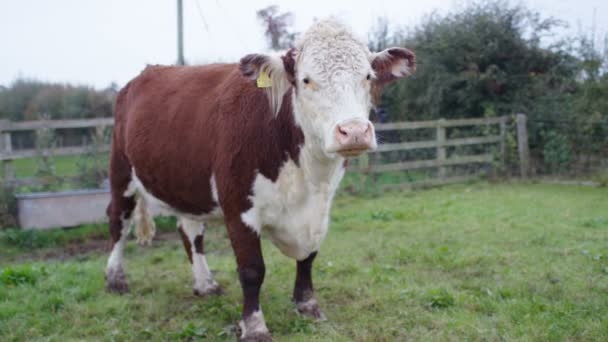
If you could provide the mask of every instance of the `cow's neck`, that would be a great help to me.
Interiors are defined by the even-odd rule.
[[[340,157],[332,158],[328,158],[324,153],[314,146],[305,142],[300,151],[299,163],[304,173],[305,178],[312,184],[319,186],[329,185],[333,183],[339,183],[343,174],[343,169],[344,159]]]
[[[328,157],[324,152],[321,142],[317,139],[301,125],[299,124],[297,119],[299,107],[295,99],[295,93],[290,99],[293,104],[292,108],[293,121],[298,130],[302,132],[304,139],[299,151],[298,162],[299,168],[302,170],[303,176],[307,183],[321,190],[325,189],[332,193],[332,196],[344,173],[344,158],[337,156],[333,158]]]

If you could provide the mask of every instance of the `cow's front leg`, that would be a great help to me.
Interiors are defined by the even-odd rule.
[[[293,295],[293,300],[299,313],[310,317],[316,320],[326,320],[325,316],[319,307],[315,297],[311,274],[313,262],[318,252],[313,252],[305,259],[297,262],[297,271],[295,285]]]
[[[265,322],[261,307],[259,303],[259,293],[264,279],[265,271],[265,267],[261,249],[260,237],[250,228],[241,221],[240,216],[231,220],[226,216],[226,222],[231,242],[236,258],[238,271],[244,298],[244,302],[241,322],[239,324],[241,332],[240,341],[272,341],[271,336]]]

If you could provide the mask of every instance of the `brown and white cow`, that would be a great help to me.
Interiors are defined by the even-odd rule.
[[[296,48],[279,57],[256,54],[246,56],[237,64],[219,64],[186,67],[162,66],[148,67],[120,91],[117,99],[110,168],[111,200],[108,210],[113,247],[106,270],[107,287],[112,291],[123,292],[128,290],[122,257],[126,236],[133,217],[140,237],[151,230],[145,203],[158,204],[178,217],[180,232],[192,265],[195,295],[204,295],[222,292],[208,268],[203,249],[205,219],[222,214],[236,258],[244,299],[241,326],[243,340],[264,340],[270,338],[259,302],[259,295],[265,271],[259,236],[264,234],[286,255],[297,260],[297,271],[293,299],[299,312],[317,319],[325,318],[315,299],[311,277],[312,263],[327,232],[332,200],[344,172],[345,159],[376,148],[375,131],[369,119],[371,88],[408,75],[415,69],[415,56],[409,50],[397,47],[371,54],[365,43],[332,18],[314,24],[303,36]]]

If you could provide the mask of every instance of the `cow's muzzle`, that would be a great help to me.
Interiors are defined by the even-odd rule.
[[[335,139],[338,147],[336,152],[344,157],[354,157],[368,151],[376,148],[374,129],[373,125],[368,121],[365,122],[355,121],[348,122],[336,125],[335,132]]]

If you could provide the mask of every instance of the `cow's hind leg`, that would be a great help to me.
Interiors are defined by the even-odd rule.
[[[130,224],[135,204],[135,200],[133,195],[125,197],[124,193],[117,194],[113,188],[111,202],[108,208],[109,226],[112,244],[112,250],[107,264],[106,273],[106,283],[108,291],[119,293],[124,293],[128,292],[128,285],[123,267],[123,257],[124,249],[129,232]]]
[[[314,294],[311,271],[313,262],[316,256],[317,252],[314,252],[305,259],[297,262],[297,272],[293,295],[293,300],[299,313],[310,317],[316,320],[326,320],[326,317],[320,309]]]
[[[109,291],[120,293],[128,292],[128,285],[123,267],[123,253],[129,231],[131,220],[135,206],[135,190],[130,187],[132,179],[132,168],[126,156],[118,149],[117,135],[113,135],[114,140],[110,160],[110,176],[111,200],[107,209],[107,213],[109,220],[109,228],[112,244],[112,250],[107,264],[106,273],[106,284]]]
[[[204,296],[218,294],[222,294],[222,290],[219,284],[215,281],[207,263],[204,253],[204,224],[199,222],[181,218],[179,221],[179,231],[186,251],[192,266],[193,278],[193,291],[196,296]]]

